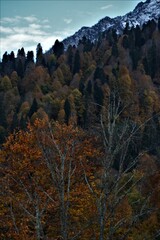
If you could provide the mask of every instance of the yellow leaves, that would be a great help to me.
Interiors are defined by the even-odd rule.
[[[12,229],[10,232],[12,238],[20,237],[26,239],[34,239],[35,229],[35,222],[33,219],[37,202],[41,210],[45,207],[44,215],[41,222],[49,221],[50,226],[47,228],[48,236],[55,236],[55,240],[59,233],[59,229],[54,226],[59,224],[59,213],[61,205],[59,190],[61,186],[61,180],[58,176],[63,175],[64,189],[64,205],[69,201],[69,217],[74,226],[73,232],[86,228],[81,239],[91,239],[93,234],[92,228],[97,224],[96,216],[97,212],[95,196],[92,193],[84,180],[84,171],[89,180],[91,186],[96,192],[97,184],[93,173],[92,164],[92,160],[98,157],[100,153],[96,146],[96,139],[86,135],[84,131],[71,124],[67,125],[63,123],[56,122],[50,123],[44,120],[35,119],[33,124],[29,123],[26,131],[20,130],[9,136],[6,142],[3,146],[2,155],[2,159],[5,159],[4,180],[4,186],[7,181],[7,186],[6,193],[9,197],[6,203],[13,202],[14,212],[17,223],[21,233],[15,237]],[[13,222],[5,220],[8,227],[11,224],[13,228]],[[55,181],[52,181],[51,174],[56,174]],[[50,220],[53,216],[56,218],[55,223]],[[91,220],[92,227],[86,227]],[[68,196],[68,183],[70,179],[69,194]],[[51,172],[47,165],[51,163]],[[30,238],[27,237],[30,233]],[[32,213],[32,217],[29,213]]]
[[[11,89],[12,88],[12,84],[10,78],[8,76],[4,76],[4,77],[0,79],[0,91],[7,91]]]
[[[96,213],[96,207],[95,200],[87,185],[83,182],[75,185],[74,191],[71,192],[71,206],[70,213],[71,221],[73,221],[75,226],[78,228],[81,226],[85,226],[91,218],[93,222],[94,221]]]

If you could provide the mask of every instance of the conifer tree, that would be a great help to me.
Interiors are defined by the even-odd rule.
[[[69,123],[69,119],[71,114],[71,108],[70,103],[68,99],[68,97],[65,101],[64,105],[65,117],[65,121],[67,125]]]
[[[74,74],[79,72],[80,68],[80,57],[79,50],[77,50],[75,54],[74,62],[73,73]]]
[[[28,113],[28,117],[31,118],[31,117],[38,109],[38,105],[36,99],[34,98],[33,102],[30,109]]]
[[[62,42],[59,42],[58,38],[55,42],[54,46],[52,48],[54,53],[57,57],[57,58],[61,56],[64,52],[64,46]]]
[[[28,51],[27,54],[27,62],[34,62],[34,55],[33,51]]]
[[[158,23],[158,29],[160,32],[160,18],[159,16]]]

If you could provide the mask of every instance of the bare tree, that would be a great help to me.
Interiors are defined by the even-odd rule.
[[[67,240],[69,237],[69,218],[70,198],[70,194],[74,183],[75,185],[75,174],[79,173],[78,161],[77,161],[80,151],[83,156],[83,150],[81,138],[83,133],[77,128],[72,125],[67,126],[56,123],[53,127],[50,123],[44,130],[42,128],[37,134],[37,138],[45,160],[47,166],[49,170],[51,175],[52,183],[57,192],[59,201],[60,215],[60,224],[61,228],[60,232],[62,239]],[[72,239],[77,239],[74,235]],[[76,233],[77,237],[80,234]]]
[[[123,233],[119,239],[126,239],[131,230],[140,217],[150,214],[155,209],[150,209],[148,203],[150,198],[150,194],[144,201],[138,200],[139,204],[138,212],[132,213],[132,215],[127,219],[123,216],[116,220],[116,216],[117,210],[133,189],[138,186],[144,177],[142,176],[135,177],[134,171],[139,159],[143,154],[143,152],[139,153],[138,148],[139,139],[137,137],[141,128],[145,123],[140,126],[137,126],[134,121],[128,118],[122,118],[123,113],[128,106],[123,106],[121,99],[116,92],[112,92],[110,96],[109,96],[107,108],[102,107],[102,112],[100,118],[100,126],[98,130],[100,139],[102,141],[103,149],[102,147],[104,153],[100,165],[101,169],[99,179],[99,191],[97,195],[85,173],[85,178],[89,188],[96,197],[99,220],[99,240],[103,240],[105,239],[110,240],[115,239],[117,230],[125,226],[129,229]]]

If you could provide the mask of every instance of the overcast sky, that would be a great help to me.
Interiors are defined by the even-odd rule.
[[[88,0],[90,1],[82,0],[81,1],[75,0],[69,1],[71,0],[51,0],[47,1],[43,0],[16,0],[18,1],[10,0],[0,0],[0,56],[2,56],[6,50],[9,54],[13,50],[16,56],[18,48],[24,47],[25,51],[31,50],[35,51],[37,44],[41,43],[44,51],[49,49],[54,43],[56,39],[62,40],[68,36],[72,35],[75,31],[79,30],[83,26],[91,26],[98,22],[102,18],[106,16],[115,17],[119,15],[123,15],[130,11],[132,11],[136,5],[141,1],[137,0],[122,0],[124,1],[118,0],[111,1],[107,0],[103,1],[97,0]]]

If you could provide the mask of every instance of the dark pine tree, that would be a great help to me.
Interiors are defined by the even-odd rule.
[[[60,43],[58,39],[57,39],[54,44],[52,48],[54,53],[55,54],[57,58],[61,56],[64,52],[64,45],[61,41]]]
[[[35,97],[32,103],[31,107],[28,113],[28,117],[31,118],[34,113],[37,112],[38,108],[38,105],[36,100]]]
[[[2,67],[1,65],[2,69],[2,72],[6,73],[5,72],[7,66],[7,63],[9,59],[9,57],[6,51],[3,55],[2,60]]]
[[[117,43],[115,41],[112,46],[112,56],[117,57],[118,57],[119,54],[118,51]]]
[[[158,23],[158,29],[160,32],[160,18],[159,16]]]
[[[106,83],[107,81],[103,68],[99,67],[97,67],[94,74],[94,82],[96,79],[100,79],[102,84]]]
[[[28,51],[27,54],[27,63],[32,62],[34,62],[34,55],[33,51]]]
[[[18,75],[19,76],[21,77],[19,78],[23,78],[24,76],[24,66],[22,62],[22,58],[21,60],[20,58],[16,60],[18,61],[17,64],[16,70]]]
[[[23,46],[22,48],[18,50],[17,57],[25,57],[25,52]]]
[[[147,60],[148,66],[146,64],[145,69],[145,71],[148,67],[148,70],[147,69],[149,76],[150,74],[151,78],[154,78],[156,73],[157,67],[157,63],[158,65],[156,57],[157,56],[156,45],[154,41],[152,41],[152,45],[149,49],[147,55]]]
[[[36,64],[39,65],[43,65],[45,68],[46,65],[43,53],[43,50],[41,45],[40,42],[37,46],[36,51]]]
[[[122,40],[122,46],[126,49],[130,48],[129,47],[129,42],[128,37],[129,36],[125,35]]]
[[[75,54],[74,62],[73,73],[74,74],[79,72],[80,68],[80,57],[79,50],[77,50]]]
[[[3,102],[4,100],[4,96],[5,96],[3,92],[1,92],[0,95],[0,125],[4,127],[5,128],[7,128],[8,127],[6,115],[5,106]]]
[[[71,108],[70,103],[68,99],[66,99],[64,104],[65,118],[65,123],[68,124],[69,123],[69,119],[71,114]]]
[[[137,69],[138,62],[141,56],[141,52],[139,48],[138,47],[134,47],[134,48],[130,50],[130,55],[132,60],[132,64],[133,70]]]
[[[113,29],[112,32],[112,37],[115,42],[119,41],[118,40],[118,37],[116,29]]]
[[[141,38],[142,40],[141,34],[141,30],[139,26],[137,25],[135,29],[135,47],[141,47],[142,45],[142,43]]]
[[[129,31],[129,23],[127,22],[125,27],[123,31],[123,35],[124,34],[128,35]]]
[[[96,105],[97,103],[97,107],[98,111],[100,111],[102,107],[103,103],[104,97],[102,89],[97,83],[96,81],[94,84],[94,98]]]
[[[4,64],[8,62],[9,58],[9,57],[7,53],[7,50],[3,55],[2,59],[2,63],[4,63]]]
[[[70,44],[67,50],[67,62],[70,68],[71,73],[73,69],[73,49],[71,45]]]
[[[86,90],[88,95],[91,95],[92,91],[92,83],[90,79],[87,84]]]
[[[10,131],[13,132],[19,125],[18,117],[16,111],[13,116],[13,119],[10,127]]]
[[[13,51],[12,51],[9,56],[9,60],[11,61],[15,61],[15,56]]]
[[[84,83],[84,79],[82,79],[84,78],[80,79],[79,86],[79,90],[82,94],[83,96],[85,87]]]

